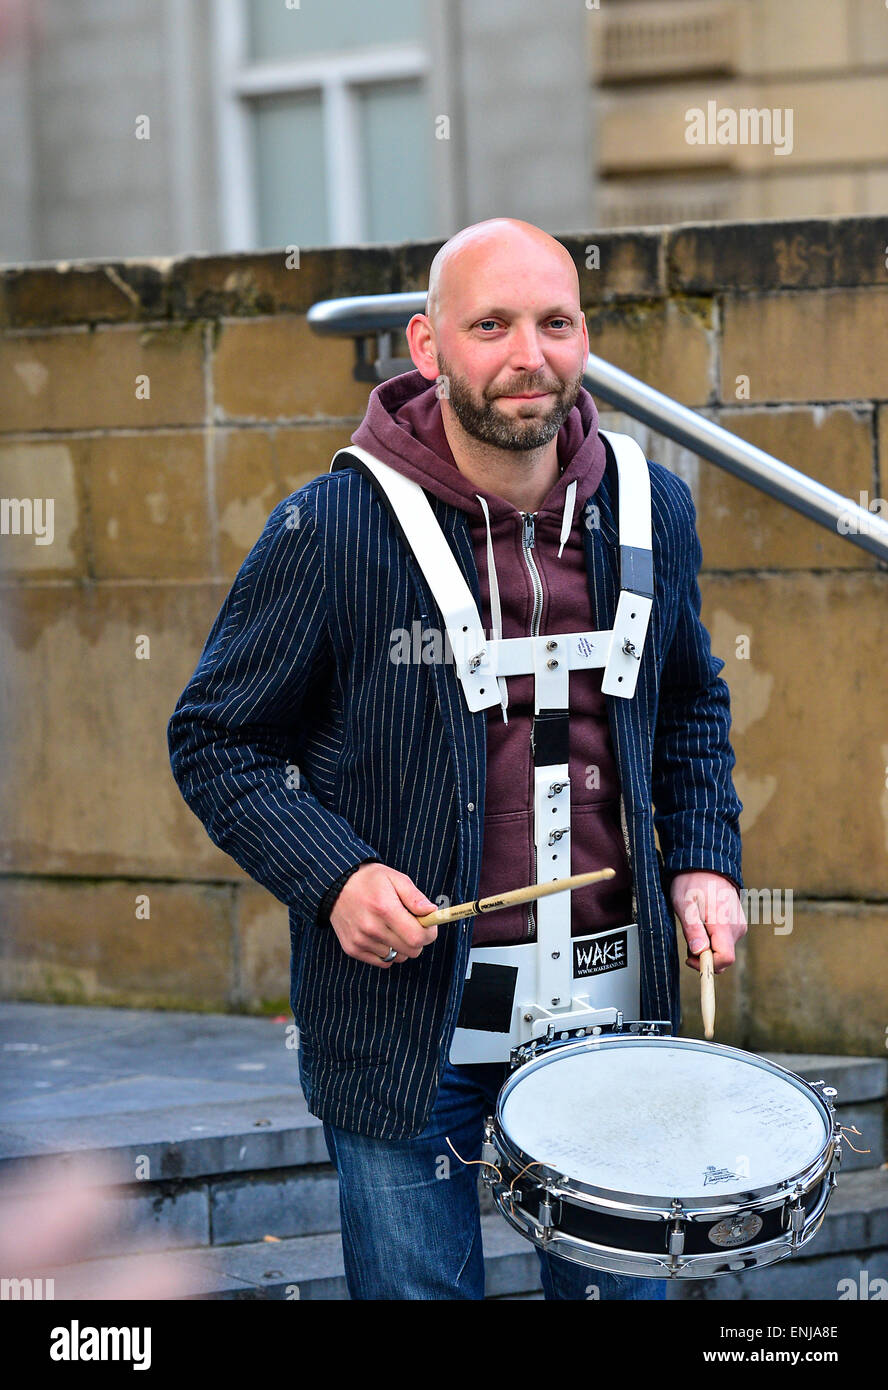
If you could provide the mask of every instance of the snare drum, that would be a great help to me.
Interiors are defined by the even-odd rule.
[[[763,1266],[796,1253],[820,1229],[841,1157],[841,1134],[833,1103],[835,1091],[818,1083],[820,1090],[779,1065],[737,1049],[697,1040],[645,1035],[641,1031],[532,1045],[500,1090],[495,1115],[486,1124],[482,1174],[501,1213],[519,1232],[553,1255],[612,1272],[647,1277],[703,1278]]]

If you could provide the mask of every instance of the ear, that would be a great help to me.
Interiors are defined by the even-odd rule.
[[[434,330],[428,317],[424,314],[415,314],[406,326],[406,335],[411,358],[417,370],[428,380],[436,380],[439,374]]]

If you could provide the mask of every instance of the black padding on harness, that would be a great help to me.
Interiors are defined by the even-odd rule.
[[[535,765],[542,767],[554,764],[563,764],[569,762],[569,712],[564,710],[545,710],[534,716],[532,735],[532,747]]]
[[[620,588],[654,599],[652,551],[646,549],[620,544]]]
[[[511,1029],[514,998],[517,985],[518,968],[477,962],[473,966],[471,976],[465,981],[457,1027],[497,1033],[508,1033]]]

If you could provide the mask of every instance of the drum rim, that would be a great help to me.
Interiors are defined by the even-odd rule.
[[[823,1097],[803,1077],[757,1054],[701,1039],[620,1034],[557,1041],[515,1069],[503,1084],[497,1097],[495,1113],[495,1141],[506,1159],[518,1169],[529,1168],[528,1180],[535,1185],[549,1185],[556,1196],[570,1200],[574,1195],[587,1199],[585,1204],[621,1211],[629,1216],[667,1219],[675,1215],[674,1203],[678,1203],[686,1217],[702,1220],[779,1204],[788,1197],[809,1192],[830,1170],[837,1143],[837,1121]],[[589,1184],[543,1162],[521,1149],[508,1133],[503,1116],[503,1106],[524,1077],[562,1057],[595,1050],[644,1044],[650,1046],[667,1044],[705,1053],[715,1052],[738,1059],[782,1077],[813,1102],[824,1123],[827,1137],[814,1160],[776,1183],[724,1194],[724,1200],[713,1203],[718,1194],[690,1197],[673,1194],[648,1195]]]

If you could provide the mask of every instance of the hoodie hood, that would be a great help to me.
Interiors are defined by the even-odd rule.
[[[371,452],[440,499],[478,519],[483,515],[479,495],[485,500],[491,519],[515,518],[518,510],[508,501],[475,485],[459,471],[448,443],[435,383],[431,383],[418,371],[409,371],[378,385],[370,395],[365,418],[351,437],[353,443]],[[568,500],[573,502],[568,525],[572,525],[577,511],[596,490],[604,473],[606,462],[605,446],[598,433],[598,413],[591,395],[582,387],[574,407],[560,429],[557,438],[558,460],[563,472],[537,510],[537,517],[556,516],[560,526]]]

